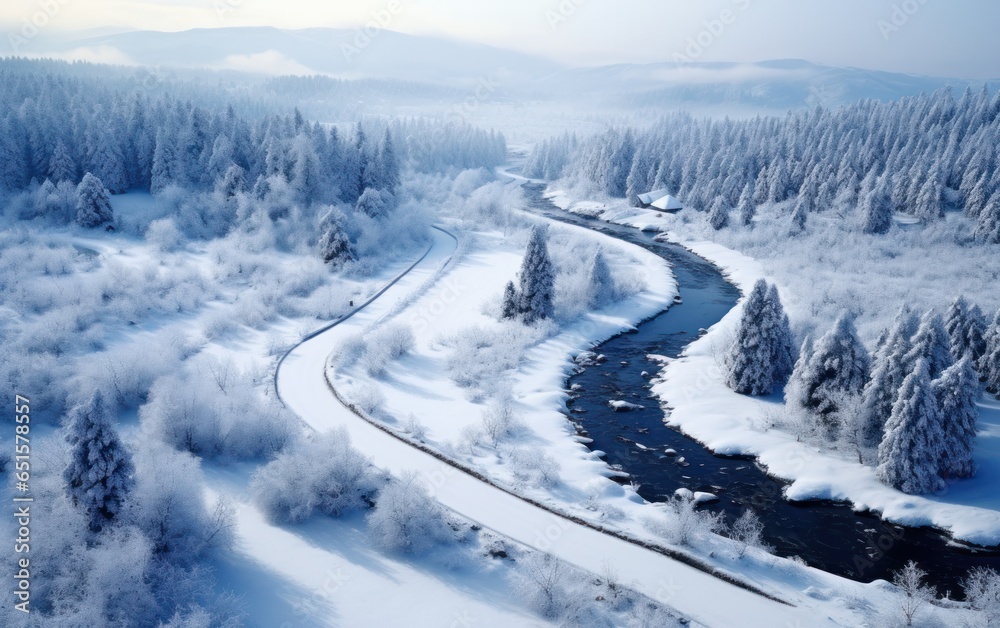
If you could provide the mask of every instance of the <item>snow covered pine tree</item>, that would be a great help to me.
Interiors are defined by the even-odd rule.
[[[115,221],[108,193],[101,181],[88,171],[77,188],[77,194],[76,205],[77,209],[76,222],[81,226],[87,228],[94,228],[105,224],[109,225]]]
[[[526,324],[531,324],[539,320],[551,318],[553,314],[553,304],[555,273],[547,248],[547,229],[543,226],[536,226],[531,233],[520,274],[520,284],[518,312]]]
[[[757,396],[768,395],[787,378],[794,366],[791,334],[788,321],[775,288],[763,280],[759,280],[745,303],[736,339],[730,350],[727,361],[727,385],[737,393]]]
[[[89,401],[71,411],[68,428],[67,439],[71,446],[69,463],[63,474],[68,494],[75,505],[83,509],[87,514],[91,531],[99,532],[121,514],[133,484],[133,467],[131,455],[121,442],[117,433],[111,423],[110,415],[100,391],[96,391]]]

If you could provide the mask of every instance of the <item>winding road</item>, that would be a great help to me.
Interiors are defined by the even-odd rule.
[[[436,499],[444,506],[474,522],[525,545],[552,554],[569,563],[593,573],[601,573],[607,564],[613,564],[623,582],[705,626],[836,626],[832,620],[822,617],[806,595],[797,595],[785,603],[760,595],[645,547],[560,516],[463,471],[365,421],[338,400],[326,381],[325,369],[328,358],[343,339],[363,331],[396,314],[413,295],[419,294],[438,279],[458,246],[453,236],[441,230],[435,230],[432,246],[420,260],[370,300],[348,316],[309,337],[285,356],[276,373],[276,388],[284,403],[312,428],[321,433],[345,427],[356,447],[368,455],[375,465],[394,474],[415,471],[423,478]]]

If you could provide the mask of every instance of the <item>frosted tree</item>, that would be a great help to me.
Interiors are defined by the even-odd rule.
[[[789,401],[793,402],[816,416],[822,426],[831,434],[836,434],[841,427],[839,413],[846,398],[860,396],[868,379],[870,367],[870,358],[858,335],[852,319],[845,315],[838,319],[833,328],[818,341],[808,360],[800,359],[788,387]]]
[[[520,301],[518,309],[520,316],[525,323],[530,324],[542,319],[547,319],[553,317],[553,305],[555,270],[550,259],[547,246],[547,228],[537,225],[532,231],[520,273],[520,287],[519,291]]]
[[[319,248],[324,262],[334,268],[338,268],[355,257],[350,239],[344,227],[345,216],[337,210],[332,210],[324,219],[322,225],[322,234],[319,241]]]
[[[710,226],[717,231],[721,230],[727,227],[729,223],[729,212],[725,204],[724,200],[721,196],[716,198],[710,210],[708,218]]]
[[[980,213],[975,231],[975,237],[979,240],[992,244],[1000,244],[1000,192],[995,192]]]
[[[380,184],[381,188],[391,193],[395,194],[401,182],[401,167],[391,132],[387,128],[379,148],[378,155],[378,165],[381,178]]]
[[[501,320],[509,320],[517,318],[520,298],[513,282],[509,281],[505,287],[504,293],[502,298],[501,311]]]
[[[738,201],[737,210],[740,217],[741,224],[745,226],[752,226],[756,213],[756,205],[754,201],[754,183],[751,181],[745,185]]]
[[[891,414],[897,396],[907,375],[905,358],[912,350],[912,339],[918,327],[918,321],[909,309],[904,306],[897,315],[891,328],[884,334],[884,338],[874,356],[871,377],[865,387],[862,396],[860,424],[860,444],[867,448],[876,448],[883,438],[885,426]]]
[[[356,204],[356,210],[376,219],[385,217],[395,208],[395,199],[392,194],[387,191],[380,190],[372,188],[367,188],[358,200]]]
[[[936,176],[930,176],[922,186],[916,198],[916,203],[914,209],[914,214],[919,218],[925,222],[931,222],[943,217],[943,189],[941,184]]]
[[[905,357],[907,365],[912,365],[919,359],[925,359],[930,379],[937,379],[947,369],[953,365],[955,361],[952,355],[951,341],[940,315],[931,310],[922,317],[920,325],[913,339],[913,347],[910,353]]]
[[[788,317],[784,310],[777,287],[772,284],[768,289],[766,310],[769,320],[768,326],[774,377],[776,386],[782,386],[786,383],[792,372],[796,361],[793,335],[791,331],[790,322]]]
[[[879,447],[876,474],[881,481],[908,494],[926,494],[939,490],[944,484],[938,473],[939,461],[946,442],[942,426],[941,414],[933,389],[927,361],[920,357],[901,388],[885,430],[885,435]]]
[[[291,177],[290,182],[300,201],[306,205],[316,202],[320,197],[322,189],[319,159],[311,140],[306,135],[298,135],[292,143],[290,156],[291,164]]]
[[[807,224],[807,202],[800,197],[795,206],[791,219],[791,233],[795,234],[804,232]]]
[[[90,529],[94,532],[99,532],[118,518],[125,507],[133,482],[134,469],[131,455],[121,442],[117,433],[111,423],[110,413],[101,394],[98,390],[92,396],[89,401],[74,409],[70,414],[66,437],[71,447],[69,462],[63,474],[68,494],[75,505],[87,513]]]
[[[870,190],[866,190],[861,200],[861,209],[863,221],[863,232],[871,234],[883,234],[888,232],[892,224],[892,204],[891,197],[884,181],[879,179]]]
[[[614,299],[616,289],[614,279],[602,250],[599,248],[596,252],[588,273],[589,307],[597,308]]]
[[[769,290],[767,283],[760,279],[745,302],[735,341],[727,357],[727,385],[737,393],[757,396],[768,395],[786,378],[794,366],[788,322],[776,294],[776,290]]]
[[[650,151],[646,150],[639,150],[635,154],[631,168],[626,181],[626,196],[630,204],[634,207],[639,207],[641,203],[638,197],[650,191],[650,187],[649,174],[654,165]]]
[[[86,173],[83,179],[76,189],[76,224],[86,228],[92,228],[113,223],[114,217],[108,193],[99,179],[90,173]]]
[[[77,174],[77,166],[73,158],[65,144],[60,139],[56,144],[49,162],[48,169],[49,178],[55,183],[59,183],[63,181],[75,182]]]
[[[973,459],[973,451],[976,438],[979,413],[976,402],[980,394],[980,383],[970,356],[966,355],[959,362],[949,369],[937,380],[933,382],[934,391],[942,418],[945,441],[940,453],[939,472],[943,478],[965,478],[972,477],[976,471]]]
[[[988,391],[995,394],[1000,394],[1000,311],[999,309],[986,334],[985,351],[979,362],[979,371],[985,386]]]
[[[231,199],[240,194],[245,194],[247,191],[247,172],[240,166],[232,163],[217,183],[216,188],[226,199]]]
[[[181,170],[172,140],[166,132],[162,131],[157,135],[153,158],[151,176],[151,186],[150,191],[155,194],[170,186],[180,183]]]
[[[986,322],[981,310],[976,306],[971,306],[964,297],[958,297],[953,302],[946,313],[944,321],[945,327],[950,339],[953,358],[958,360],[968,353],[972,357],[974,364],[981,358],[985,350],[985,340]]]

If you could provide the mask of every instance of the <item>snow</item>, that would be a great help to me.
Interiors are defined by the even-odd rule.
[[[817,624],[815,612],[807,608],[813,603],[790,589],[780,594],[792,596],[799,607],[781,605],[647,549],[562,518],[468,474],[362,420],[338,403],[323,379],[327,356],[346,338],[398,312],[398,304],[411,301],[404,311],[410,320],[419,319],[425,327],[412,354],[389,366],[387,376],[380,383],[390,415],[405,416],[411,413],[427,426],[428,441],[456,435],[474,407],[444,376],[441,348],[435,341],[434,329],[454,329],[477,315],[484,296],[501,291],[521,260],[495,235],[496,248],[483,247],[466,254],[440,282],[435,279],[455,245],[439,233],[430,256],[373,303],[348,320],[292,351],[278,373],[278,387],[289,406],[313,428],[323,432],[344,425],[356,446],[373,457],[375,464],[396,474],[413,469],[442,504],[465,517],[525,545],[548,552],[576,566],[598,573],[606,561],[615,565],[624,580],[634,584],[637,590],[673,607],[705,625],[769,626],[783,621]],[[607,469],[570,436],[568,425],[558,411],[566,394],[562,387],[570,356],[587,347],[594,337],[603,337],[628,326],[628,320],[663,307],[673,296],[673,281],[667,273],[655,273],[652,278],[653,289],[630,302],[590,316],[530,351],[528,361],[515,381],[515,395],[524,408],[536,408],[528,421],[538,438],[552,440],[545,450],[559,460],[564,478],[596,479],[605,492],[620,495],[620,501],[642,507],[634,493],[603,478]],[[331,372],[331,380],[338,390],[363,383]],[[575,503],[584,497],[572,485],[558,490]],[[449,285],[458,287],[445,302],[442,298]],[[730,601],[724,606],[713,602],[724,598]]]
[[[737,307],[687,349],[682,357],[668,362],[651,390],[671,410],[667,421],[718,454],[755,456],[770,475],[791,482],[784,495],[791,501],[829,500],[850,502],[856,511],[872,511],[890,522],[915,527],[930,526],[948,531],[955,539],[982,545],[1000,545],[1000,494],[991,488],[1000,483],[1000,403],[985,397],[981,402],[980,433],[974,456],[980,467],[975,478],[950,484],[941,493],[930,496],[910,496],[883,484],[875,477],[875,469],[861,465],[847,454],[818,452],[815,447],[798,441],[795,435],[775,429],[761,429],[784,407],[779,396],[757,399],[737,395],[726,386],[717,355],[735,333],[741,309]],[[716,264],[744,294],[748,294],[757,280],[763,278],[774,283],[776,278],[768,276],[759,262],[717,243],[686,238],[668,231],[660,239],[676,242]],[[651,211],[614,206],[600,217],[641,229],[666,229],[667,220]],[[546,193],[556,204],[575,212],[578,206],[567,192],[555,190]]]
[[[617,412],[626,412],[634,410],[643,409],[642,405],[620,400],[613,400],[608,402],[608,405]]]

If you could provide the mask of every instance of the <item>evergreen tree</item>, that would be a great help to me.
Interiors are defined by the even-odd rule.
[[[965,338],[966,346],[973,359],[973,363],[975,366],[985,353],[986,349],[986,335],[989,323],[981,309],[978,305],[974,304],[969,307],[967,318],[967,324],[965,332]]]
[[[76,219],[77,224],[86,228],[92,228],[113,223],[114,217],[108,193],[100,180],[88,171],[76,190],[76,206],[77,210]]]
[[[541,319],[551,318],[553,314],[553,306],[555,271],[548,254],[547,241],[547,229],[542,226],[536,226],[531,233],[520,274],[520,301],[518,311],[525,323],[531,324]]]
[[[323,226],[322,235],[319,241],[319,248],[324,262],[334,268],[339,267],[355,258],[351,242],[343,226],[344,217],[338,210],[333,210],[323,219]]]
[[[985,352],[979,361],[979,371],[987,391],[996,394],[1000,394],[1000,310],[998,310],[986,334]]]
[[[509,281],[506,285],[502,300],[501,315],[501,320],[511,320],[517,318],[520,298],[513,282]]]
[[[924,315],[913,339],[913,348],[905,359],[908,366],[912,365],[919,359],[925,360],[929,376],[932,380],[940,377],[942,373],[953,365],[955,361],[952,355],[951,342],[943,321],[940,315],[932,310]]]
[[[915,215],[920,218],[925,222],[931,222],[944,216],[943,207],[943,190],[941,184],[936,176],[930,176],[922,186],[916,198]]]
[[[975,232],[975,236],[977,239],[990,244],[1000,244],[1000,190],[992,195],[980,214]]]
[[[790,400],[815,415],[823,427],[833,435],[839,430],[839,415],[843,401],[848,397],[861,395],[869,376],[870,356],[858,336],[852,318],[843,315],[830,331],[820,339],[808,360],[800,359],[788,388]]]
[[[891,414],[897,396],[907,375],[905,358],[912,350],[912,339],[916,332],[918,325],[917,318],[905,307],[898,313],[892,326],[885,335],[874,357],[871,376],[863,391],[861,407],[860,432],[861,446],[874,449],[880,443],[884,435],[885,426]]]
[[[893,220],[891,198],[883,181],[879,180],[872,189],[866,190],[862,199],[861,208],[863,219],[863,232],[871,234],[882,234],[887,233],[892,225]]]
[[[951,305],[945,317],[945,327],[950,339],[953,358],[959,361],[964,355],[969,354],[975,365],[985,352],[985,338],[987,323],[981,309],[975,305],[970,305],[964,297],[957,297]]]
[[[217,184],[217,190],[227,199],[233,199],[239,194],[243,194],[247,192],[247,173],[243,168],[235,164],[231,164]]]
[[[717,231],[721,230],[728,226],[729,222],[729,212],[725,205],[723,198],[721,196],[716,198],[709,213],[709,223],[712,228]]]
[[[979,413],[976,403],[981,392],[979,379],[975,371],[971,357],[968,354],[933,383],[934,392],[942,417],[945,441],[941,451],[939,470],[941,476],[947,478],[971,478],[975,472],[975,465],[973,459],[973,451],[976,438]]]
[[[68,494],[75,505],[87,513],[91,531],[98,532],[114,522],[123,512],[132,486],[134,470],[130,453],[121,442],[111,422],[111,417],[100,392],[95,392],[89,401],[73,410],[69,418],[67,440],[71,446],[69,463],[63,473]]]
[[[751,180],[744,188],[739,199],[737,208],[740,218],[741,224],[745,226],[752,226],[756,213],[756,205],[754,202],[754,184]]]
[[[397,154],[391,131],[387,129],[380,146],[378,155],[379,167],[381,178],[380,184],[382,189],[394,194],[396,193],[401,183],[401,166]]]
[[[48,171],[49,177],[53,182],[57,184],[63,181],[76,182],[77,166],[65,144],[60,140],[58,140],[49,163]]]
[[[612,299],[615,291],[615,283],[603,251],[599,248],[595,255],[588,274],[588,286],[589,292],[588,305],[592,308],[598,308]]]
[[[121,145],[122,138],[120,134],[116,135],[114,130],[108,129],[99,133],[97,140],[98,144],[93,153],[91,161],[93,167],[92,171],[104,184],[106,189],[113,194],[121,194],[128,190],[129,178]]]
[[[168,187],[180,183],[180,169],[177,157],[172,141],[166,132],[161,131],[157,135],[153,158],[151,176],[150,191],[155,194],[161,192]]]
[[[291,177],[290,182],[298,197],[299,201],[308,206],[320,199],[322,190],[319,159],[311,140],[305,135],[298,135],[293,142],[290,156],[291,162]]]
[[[395,208],[395,199],[389,192],[368,188],[357,201],[356,210],[376,219],[385,217]]]
[[[807,203],[800,198],[796,203],[791,219],[791,233],[801,233],[805,230],[807,222]]]
[[[772,394],[776,386],[782,384],[794,367],[794,358],[791,346],[791,337],[787,317],[784,313],[776,291],[773,287],[769,289],[766,281],[760,280],[755,285],[744,306],[736,339],[727,357],[727,386],[741,394],[759,396]]]
[[[885,437],[879,447],[876,474],[881,481],[908,494],[924,494],[936,491],[943,487],[943,481],[937,473],[942,451],[945,444],[941,414],[933,389],[926,360],[919,358],[900,390],[890,418],[886,425]]]
[[[772,284],[768,290],[766,311],[770,319],[769,325],[770,333],[771,356],[775,386],[784,386],[792,373],[796,360],[793,335],[791,331],[789,318],[785,312],[776,286]]]

